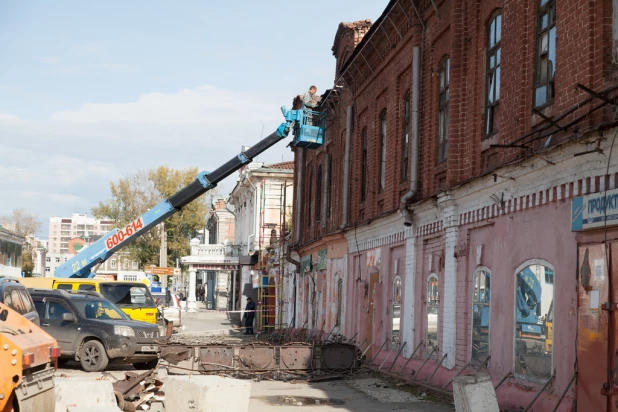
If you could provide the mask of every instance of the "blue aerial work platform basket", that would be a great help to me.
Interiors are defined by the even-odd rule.
[[[316,149],[323,145],[324,141],[324,134],[326,122],[326,112],[313,111],[305,109],[297,111],[302,114],[302,118],[294,125],[294,137],[293,144],[297,147]]]

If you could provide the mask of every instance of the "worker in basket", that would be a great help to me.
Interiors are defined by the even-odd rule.
[[[321,99],[321,97],[316,95],[317,90],[316,86],[312,85],[307,92],[303,95],[303,110],[307,111],[311,111],[315,110],[318,106]],[[317,125],[317,120],[314,115],[309,115],[307,124],[312,125]]]

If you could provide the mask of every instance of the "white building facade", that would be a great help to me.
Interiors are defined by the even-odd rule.
[[[236,185],[230,194],[229,202],[234,206],[236,223],[234,244],[240,248],[240,254],[244,256],[251,255],[269,245],[273,244],[273,239],[279,239],[281,233],[286,231],[282,227],[291,227],[286,222],[291,221],[293,198],[293,161],[267,165],[256,163],[250,164],[241,170]],[[238,304],[241,309],[246,306],[246,298],[250,297],[257,303],[258,294],[253,281],[259,268],[255,266],[241,266],[239,290],[241,295]],[[285,310],[282,306],[284,322],[292,322],[294,291],[292,286],[278,285],[282,287]],[[265,262],[271,274],[273,266]]]

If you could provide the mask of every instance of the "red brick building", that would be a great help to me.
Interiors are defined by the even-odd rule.
[[[617,399],[600,393],[615,360],[599,355],[618,350],[607,313],[600,310],[600,303],[613,301],[609,280],[614,275],[603,246],[618,239],[611,201],[617,183],[618,161],[609,157],[616,129],[615,5],[610,1],[544,0],[524,1],[425,0],[408,2],[392,0],[373,24],[368,21],[340,24],[332,48],[336,61],[334,87],[323,95],[322,110],[328,111],[325,145],[316,151],[295,148],[295,243],[303,262],[296,294],[301,315],[296,324],[339,331],[371,346],[367,354],[392,363],[402,344],[401,367],[414,352],[407,369],[436,387],[446,385],[458,371],[473,364],[489,373],[496,384],[511,373],[497,394],[505,407],[526,407],[545,384],[549,383],[531,410],[552,410],[564,392],[559,410],[570,410],[576,401],[581,410],[600,410]],[[598,220],[608,220],[601,229]]]

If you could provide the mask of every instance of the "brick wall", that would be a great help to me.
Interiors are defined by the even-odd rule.
[[[403,5],[405,13],[391,1],[385,10],[396,26],[388,23],[368,31],[369,23],[365,21],[341,24],[337,32],[333,52],[336,59],[336,84],[343,86],[341,93],[331,93],[325,146],[315,151],[305,150],[304,203],[300,227],[302,244],[307,244],[323,235],[338,230],[341,224],[344,162],[347,106],[353,106],[353,122],[350,152],[349,209],[349,225],[353,226],[396,211],[400,197],[409,189],[409,179],[401,182],[401,171],[404,98],[411,88],[412,47],[421,46],[420,185],[417,200],[433,196],[439,192],[484,174],[524,156],[526,152],[517,148],[489,148],[493,144],[506,144],[529,132],[544,119],[533,111],[533,92],[536,52],[537,2],[461,0],[447,0],[439,4],[437,14],[430,1],[420,2],[425,30],[420,24],[410,3]],[[556,117],[589,95],[575,86],[580,83],[596,90],[606,88],[614,78],[612,27],[613,8],[610,0],[597,0],[583,3],[577,0],[556,2],[557,30],[555,98],[552,104],[542,109],[543,115]],[[484,131],[486,55],[489,23],[500,12],[502,16],[500,103],[496,119],[497,133],[485,140]],[[451,63],[450,79],[448,157],[446,162],[437,165],[438,68],[447,56]],[[324,169],[326,154],[332,157],[330,218],[318,225],[316,221],[316,177],[319,164]],[[387,115],[387,157],[385,190],[378,194],[378,178],[380,149],[379,115],[385,108]],[[581,123],[580,130],[610,119],[608,109],[600,109]],[[362,165],[362,132],[366,128],[369,136],[367,166]],[[572,136],[571,132],[553,134],[551,144],[556,144]],[[367,175],[366,199],[361,202],[361,183],[364,168]],[[354,47],[361,55],[352,63]],[[313,180],[309,186],[309,175],[313,167]],[[308,204],[310,191],[313,205]],[[545,138],[534,144],[545,144]],[[306,216],[310,207],[313,216]],[[338,77],[343,72],[344,81]]]

